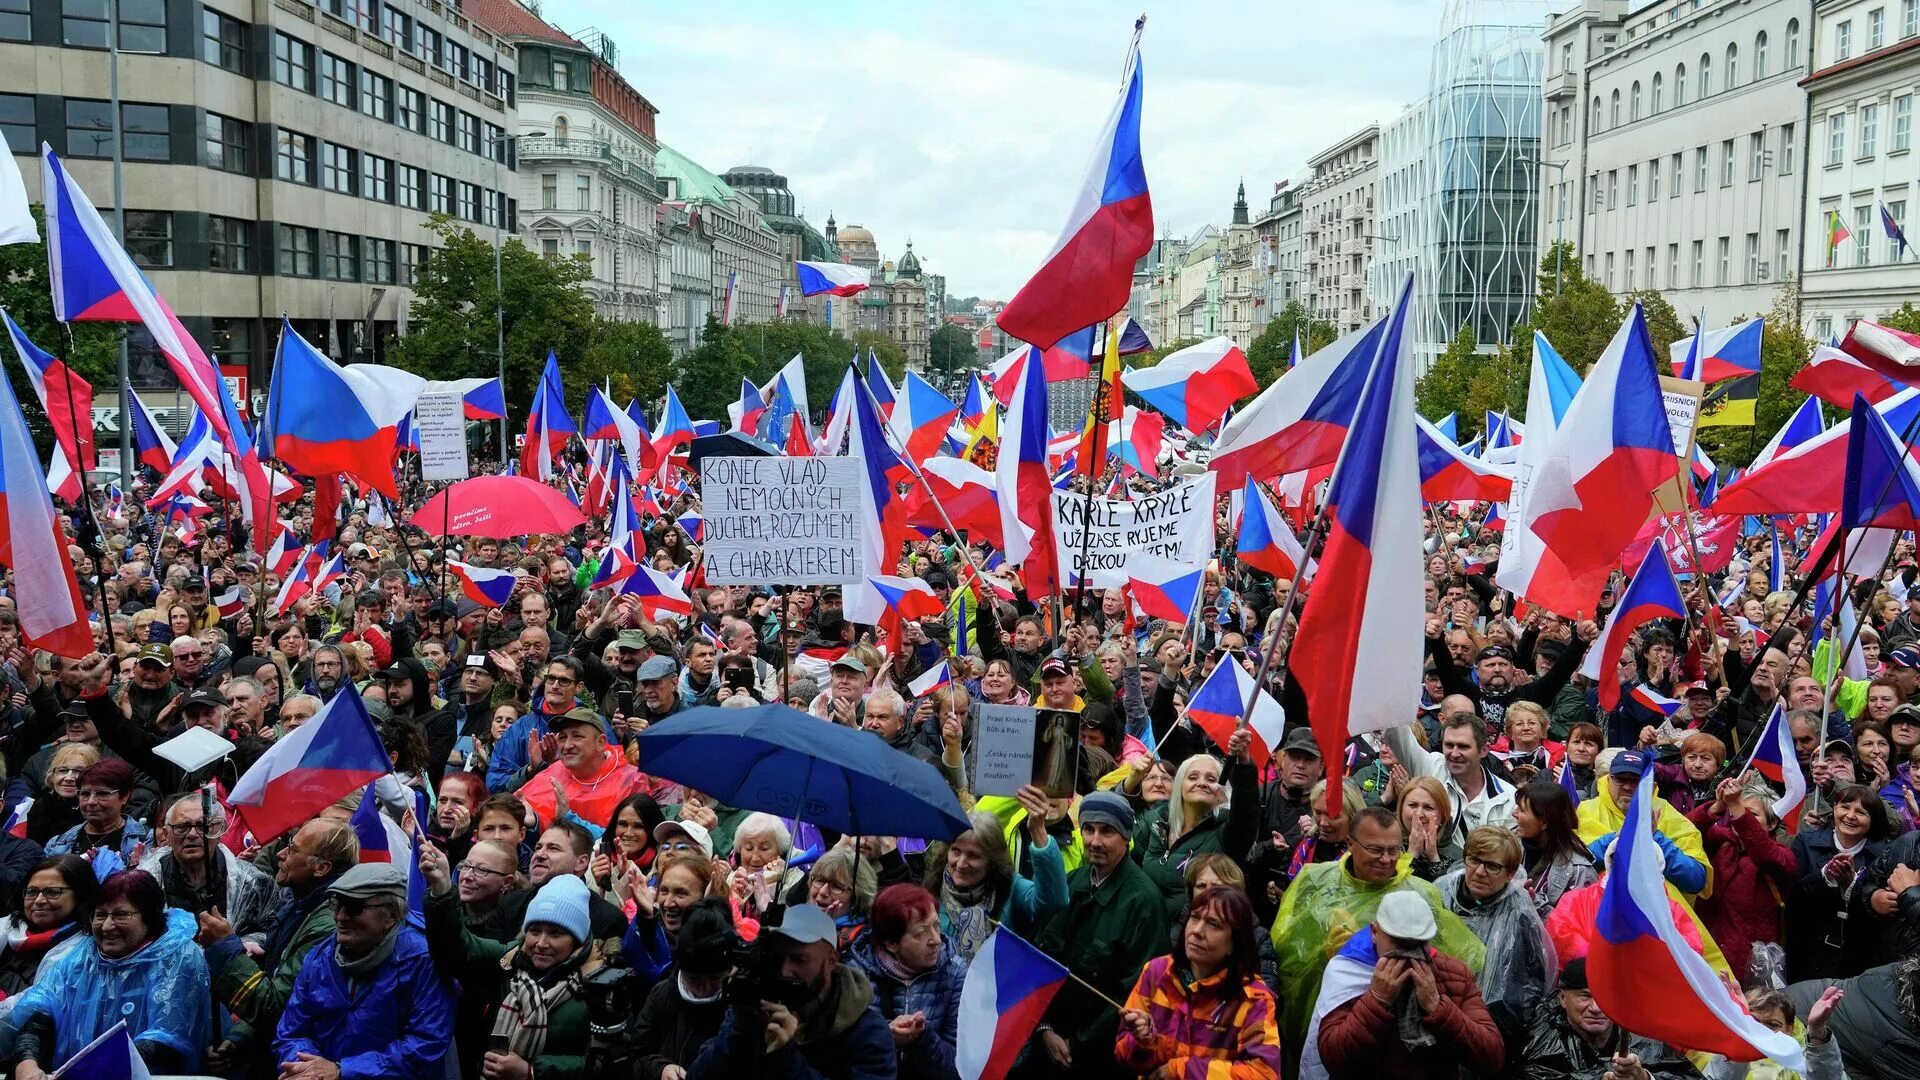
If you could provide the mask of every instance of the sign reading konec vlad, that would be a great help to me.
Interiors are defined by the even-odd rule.
[[[707,580],[712,584],[795,585],[852,585],[865,580],[863,526],[866,495],[863,459],[850,457],[707,457],[701,461],[701,492],[704,523],[703,558]]]
[[[1213,555],[1216,474],[1207,473],[1191,481],[1129,501],[1058,492],[1052,494],[1053,528],[1058,564],[1064,568],[1063,580],[1071,584],[1084,574],[1090,587],[1106,588],[1127,586],[1129,557],[1136,554],[1157,555],[1174,562],[1199,566]]]

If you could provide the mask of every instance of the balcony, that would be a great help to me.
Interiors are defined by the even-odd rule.
[[[1551,101],[1575,96],[1578,92],[1578,73],[1571,71],[1564,71],[1555,75],[1547,76],[1544,80],[1543,87],[1545,98]]]
[[[581,139],[525,138],[519,140],[519,154],[522,161],[558,159],[591,160],[601,163],[608,171],[652,191],[659,191],[659,185],[653,174],[633,159],[617,152],[606,141]]]

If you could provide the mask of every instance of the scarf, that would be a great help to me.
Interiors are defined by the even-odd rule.
[[[369,978],[392,957],[396,947],[398,935],[405,923],[402,919],[390,930],[386,936],[362,957],[351,960],[340,952],[337,941],[334,948],[335,959],[343,974],[350,980],[363,980]]]
[[[505,995],[496,1012],[491,1035],[507,1038],[507,1050],[530,1063],[535,1062],[544,1052],[552,1012],[577,994],[582,982],[581,963],[589,946],[583,946],[560,965],[568,971],[564,978],[553,978],[543,988],[540,978],[527,967],[523,953],[516,955]]]
[[[874,947],[870,954],[876,967],[880,973],[892,979],[904,987],[910,985],[919,974],[912,971],[894,954],[884,948]]]
[[[1403,1046],[1410,1052],[1416,1053],[1436,1045],[1437,1040],[1423,1023],[1423,1012],[1418,1002],[1417,991],[1410,979],[1403,987],[1394,1004],[1397,1035]],[[1422,948],[1405,952],[1397,950],[1384,954],[1383,958],[1388,957],[1404,958],[1414,962],[1430,962],[1428,951]]]
[[[940,895],[942,911],[946,921],[948,939],[962,956],[971,958],[992,931],[991,913],[988,909],[992,884],[985,878],[976,886],[965,888],[956,885],[948,873],[943,879]]]
[[[23,919],[9,917],[0,923],[0,934],[4,934],[4,952],[24,956],[41,957],[53,946],[78,931],[79,923],[71,921],[60,926],[44,931],[30,931]]]

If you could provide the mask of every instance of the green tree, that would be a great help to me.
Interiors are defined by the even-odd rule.
[[[602,319],[595,320],[590,341],[579,369],[579,380],[584,386],[607,382],[611,385],[610,396],[617,405],[638,397],[649,408],[662,397],[673,367],[672,346],[659,328],[649,324]]]
[[[1541,264],[1538,295],[1529,322],[1516,329],[1515,340],[1524,336],[1530,339],[1533,331],[1543,331],[1556,350],[1576,372],[1583,374],[1601,354],[1625,317],[1620,305],[1602,284],[1587,278],[1578,261],[1568,252],[1561,268],[1559,286],[1555,286],[1555,252],[1551,245]],[[1518,392],[1524,398],[1525,383],[1522,379]],[[1531,340],[1524,351],[1530,362]]]
[[[591,274],[583,257],[548,260],[512,239],[500,251],[502,291],[495,291],[495,250],[491,243],[444,216],[437,215],[425,226],[441,243],[416,280],[408,334],[394,342],[387,362],[436,380],[496,375],[496,304],[504,291],[506,398],[511,407],[528,405],[550,349],[570,378],[564,380],[569,410],[580,410],[593,379],[578,377],[596,331],[596,313],[581,285]]]
[[[1909,333],[1920,333],[1920,308],[1916,308],[1912,302],[1905,302],[1901,308],[1880,318],[1879,323],[1890,328]]]
[[[975,367],[977,358],[973,337],[965,329],[950,323],[943,323],[930,335],[928,370],[938,374],[944,379],[957,378],[959,374]]]
[[[893,385],[898,386],[905,373],[905,353],[885,332],[871,330],[857,330],[853,339],[854,350],[863,358],[870,352],[879,361],[883,370],[888,376]]]
[[[753,364],[753,356],[742,339],[750,334],[743,328],[723,326],[711,312],[707,319],[701,344],[681,359],[674,381],[677,394],[691,417],[704,419],[726,417],[728,405],[738,400],[741,380]]]
[[[1476,352],[1477,342],[1472,327],[1468,325],[1462,327],[1448,347],[1416,382],[1416,407],[1421,416],[1437,419],[1459,410],[1459,435],[1468,440],[1479,421],[1479,412],[1466,412],[1469,391],[1474,369],[1482,359]]]
[[[1250,367],[1261,389],[1276,380],[1287,370],[1296,333],[1300,338],[1303,354],[1309,354],[1326,346],[1338,337],[1338,328],[1330,321],[1314,319],[1302,302],[1295,299],[1274,316],[1246,351]]]
[[[1663,373],[1671,371],[1670,357],[1672,344],[1693,335],[1693,328],[1682,320],[1662,293],[1652,290],[1642,290],[1626,295],[1620,304],[1622,322],[1631,311],[1633,304],[1639,303],[1642,308],[1652,346]]]
[[[31,341],[44,350],[65,360],[77,374],[93,385],[97,402],[104,405],[118,399],[118,341],[123,328],[111,323],[84,322],[62,325],[54,316],[46,249],[43,244],[0,245],[0,305]],[[28,417],[39,418],[39,411],[32,387],[19,364],[11,361],[4,363],[15,394],[25,405]],[[37,203],[31,211],[45,236],[43,209]]]

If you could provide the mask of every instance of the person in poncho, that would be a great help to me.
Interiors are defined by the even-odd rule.
[[[1430,883],[1415,878],[1401,860],[1405,842],[1402,827],[1391,811],[1371,806],[1357,815],[1348,854],[1335,862],[1309,865],[1287,890],[1271,931],[1278,964],[1281,1043],[1287,1059],[1284,1075],[1296,1075],[1308,1027],[1328,962],[1353,935],[1372,924],[1383,897],[1398,891],[1415,891],[1433,910],[1438,928],[1431,946],[1461,961],[1477,975],[1485,961],[1485,947],[1452,912],[1448,911],[1439,891]]]
[[[1712,894],[1713,874],[1698,827],[1661,797],[1654,804],[1654,839],[1664,855],[1664,874],[1670,894],[1691,906],[1694,900]],[[1594,798],[1583,800],[1577,808],[1578,836],[1599,858],[1620,829],[1648,755],[1640,750],[1609,751],[1596,763],[1598,771],[1607,775],[1603,790]]]

